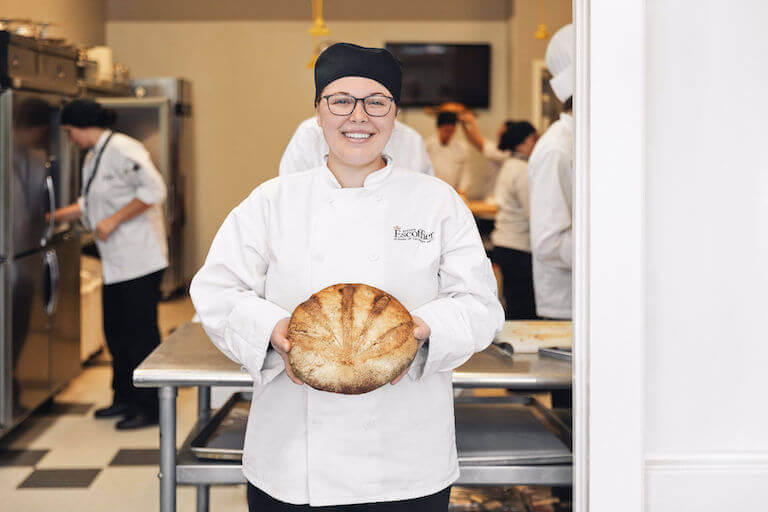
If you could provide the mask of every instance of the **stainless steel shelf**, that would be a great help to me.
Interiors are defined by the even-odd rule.
[[[533,399],[508,398],[471,400],[462,399],[456,405],[456,431],[460,470],[459,484],[486,485],[570,485],[572,480],[570,440],[568,434],[560,423]],[[176,483],[184,485],[216,485],[245,483],[240,460],[245,432],[238,423],[226,438],[231,446],[206,451],[204,445],[206,438],[217,430],[220,423],[227,420],[227,415],[244,399],[237,393],[212,418],[198,421],[186,439],[177,455],[176,472]],[[212,459],[201,459],[196,454],[208,454]]]

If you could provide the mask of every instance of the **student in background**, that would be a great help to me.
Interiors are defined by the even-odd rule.
[[[469,148],[465,142],[455,137],[458,118],[456,112],[442,111],[437,114],[437,133],[427,139],[426,144],[428,154],[434,166],[436,176],[452,186],[464,198],[471,183],[471,177],[468,166]]]
[[[536,319],[529,231],[529,220],[530,210],[527,160],[532,152],[538,136],[533,126],[527,122],[509,122],[500,137],[497,150],[512,155],[504,162],[497,179],[494,196],[499,208],[491,238],[493,245],[492,261],[500,268],[503,278],[503,292],[506,304],[505,311],[507,320]]]
[[[488,172],[486,176],[484,185],[481,195],[487,201],[495,202],[494,194],[496,186],[496,182],[502,166],[512,155],[512,151],[500,149],[498,142],[495,142],[485,137],[480,130],[476,117],[472,111],[466,109],[458,114],[458,118],[461,123],[465,136],[471,145],[485,157],[488,162]],[[498,129],[495,141],[499,140],[505,131],[514,121],[505,121]]]
[[[116,112],[102,107],[92,100],[77,99],[64,106],[61,115],[61,124],[72,142],[88,151],[82,169],[83,190],[78,202],[56,210],[54,216],[55,222],[70,222],[80,220],[93,231],[101,260],[104,283],[103,292],[103,320],[106,341],[113,360],[113,404],[95,411],[96,418],[125,417],[115,425],[118,430],[134,429],[158,424],[158,395],[156,389],[136,388],[132,381],[132,372],[160,343],[157,315],[161,279],[168,262],[168,250],[162,206],[167,194],[165,183],[145,147],[137,140],[108,128],[116,121]]]
[[[572,319],[571,286],[572,250],[572,188],[573,166],[573,135],[572,98],[574,86],[573,64],[575,39],[573,26],[569,24],[559,30],[551,39],[545,55],[547,65],[553,77],[550,81],[555,95],[565,106],[559,120],[552,124],[538,142],[529,160],[528,170],[530,183],[531,205],[531,243],[537,312],[538,316],[553,319]]]

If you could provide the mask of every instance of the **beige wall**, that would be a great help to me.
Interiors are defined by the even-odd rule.
[[[0,16],[4,18],[13,18],[30,19],[43,22],[53,22],[58,25],[49,29],[49,35],[56,37],[62,37],[77,45],[90,46],[103,44],[105,40],[105,15],[106,11],[103,0],[4,0],[0,9]]]
[[[254,187],[277,174],[278,163],[287,142],[300,121],[313,115],[313,74],[306,66],[312,52],[312,43],[307,34],[308,23],[287,21],[203,22],[111,22],[107,23],[107,42],[114,50],[115,58],[129,66],[133,76],[180,76],[192,81],[194,101],[195,161],[193,175],[188,177],[191,205],[187,217],[193,245],[187,267],[194,270],[201,264],[217,229],[230,209],[240,202]],[[493,54],[492,109],[479,114],[482,128],[491,134],[506,116],[507,38],[507,20],[497,21],[447,22],[380,22],[373,27],[369,22],[332,22],[332,39],[379,46],[388,40],[490,41]],[[403,120],[427,135],[433,132],[434,120],[419,111],[401,112]]]
[[[534,37],[540,19],[539,0],[516,0],[512,5],[509,20],[509,76],[508,101],[510,118],[530,120],[532,113],[532,64],[535,60],[544,59],[546,47],[552,35],[561,27],[571,22],[572,0],[544,0],[544,21],[547,27],[548,35],[547,39],[541,40]]]

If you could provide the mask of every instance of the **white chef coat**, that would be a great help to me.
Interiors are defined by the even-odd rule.
[[[329,152],[329,148],[323,134],[322,129],[317,123],[316,116],[302,122],[297,129],[285,150],[279,166],[279,175],[301,172],[317,167],[325,165],[325,158]],[[384,153],[392,156],[399,165],[429,175],[434,175],[434,171],[423,140],[420,134],[410,127],[396,120],[395,125],[388,142],[384,149]]]
[[[111,284],[137,278],[168,267],[167,246],[162,205],[166,197],[166,186],[160,174],[152,162],[149,153],[139,141],[120,133],[114,133],[103,151],[97,173],[85,198],[86,186],[93,172],[96,157],[112,132],[106,130],[86,156],[82,172],[82,194],[78,201],[83,213],[81,218],[88,229],[95,229],[98,222],[112,215],[136,198],[152,207],[141,214],[120,224],[105,241],[95,239],[101,257],[104,284]]]
[[[530,205],[529,196],[529,183],[527,163],[521,154],[507,159],[502,167],[497,180],[495,192],[495,200],[498,205],[498,211],[496,215],[494,229],[491,235],[491,240],[494,246],[509,248],[527,252],[531,252],[529,228]]]
[[[568,319],[572,317],[571,269],[572,265],[572,185],[573,163],[573,117],[563,112],[559,120],[550,126],[544,135],[539,139],[529,160],[528,169],[530,184],[531,217],[530,222],[534,285],[537,314],[543,317]]]
[[[507,150],[500,150],[497,143],[493,143],[487,139],[483,138],[482,154],[488,161],[488,173],[486,177],[486,181],[482,195],[487,201],[495,202],[494,196],[499,175],[502,167],[505,162],[512,157],[512,152]]]
[[[243,471],[249,482],[281,501],[318,506],[401,500],[430,495],[450,485],[459,475],[455,441],[451,371],[488,345],[503,324],[504,314],[496,295],[496,283],[471,214],[454,190],[435,178],[389,165],[369,175],[361,188],[342,188],[325,165],[299,174],[282,175],[263,184],[229,214],[217,234],[203,267],[192,280],[190,294],[207,333],[224,354],[250,371],[255,383],[244,448]],[[362,395],[335,394],[293,384],[285,374],[282,359],[267,347],[274,325],[315,292],[335,283],[364,283],[392,293],[413,315],[420,316],[431,328],[431,340],[421,348],[407,376],[394,386],[388,385]]]
[[[471,183],[471,173],[469,165],[469,147],[465,142],[454,135],[445,146],[440,142],[438,134],[434,134],[427,139],[426,144],[426,148],[435,170],[435,176],[439,178],[447,183],[457,190],[464,191],[468,190]]]

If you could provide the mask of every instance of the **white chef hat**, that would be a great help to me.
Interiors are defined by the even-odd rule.
[[[574,85],[575,80],[574,75],[574,54],[575,38],[574,29],[572,24],[568,24],[557,31],[552,37],[547,47],[545,56],[546,64],[553,77],[549,82],[555,94],[561,102],[564,102],[573,95]]]

